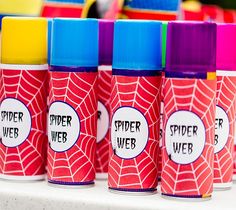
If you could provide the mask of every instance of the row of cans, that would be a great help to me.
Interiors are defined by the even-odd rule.
[[[2,23],[2,58],[0,83],[1,115],[0,178],[16,180],[39,180],[45,178],[45,166],[47,162],[47,181],[53,185],[74,186],[88,186],[94,184],[96,171],[98,178],[106,178],[108,172],[108,185],[110,190],[116,192],[151,193],[157,191],[158,177],[161,181],[161,192],[163,196],[192,199],[210,199],[213,189],[213,182],[215,188],[224,189],[230,188],[232,184],[234,139],[235,134],[236,98],[236,24],[219,24],[204,22],[174,22],[164,23],[153,21],[98,21],[94,19],[54,19],[50,22],[43,18],[23,18],[5,17]],[[49,52],[47,56],[47,36],[49,41]]]

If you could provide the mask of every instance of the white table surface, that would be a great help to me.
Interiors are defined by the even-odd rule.
[[[236,185],[234,184],[233,188],[229,191],[214,192],[212,200],[201,202],[187,202],[172,200],[167,200],[161,197],[159,193],[153,195],[143,196],[122,195],[111,193],[107,190],[107,186],[105,181],[97,181],[95,187],[84,189],[66,189],[51,187],[45,181],[28,183],[20,183],[4,181],[0,181],[0,210],[94,210],[124,210],[122,209],[129,210],[172,210],[236,210]]]

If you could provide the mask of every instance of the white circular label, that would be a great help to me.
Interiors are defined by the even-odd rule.
[[[98,102],[98,114],[97,131],[97,143],[101,142],[105,137],[108,131],[109,127],[109,115],[108,111],[104,105],[99,101]]]
[[[142,113],[136,109],[131,107],[122,107],[117,109],[113,116],[112,120],[111,129],[111,135],[112,147],[115,155],[119,156],[121,158],[125,159],[129,159],[137,157],[145,148],[147,144],[149,137],[149,129],[147,121]]]
[[[214,140],[215,148],[214,152],[215,154],[220,152],[225,146],[228,140],[230,125],[229,126],[229,121],[228,117],[226,113],[220,106],[216,106],[216,111],[215,128],[215,138]]]
[[[16,147],[22,144],[28,137],[31,130],[31,116],[29,111],[27,107],[20,101],[16,99],[11,98],[7,98],[2,101],[1,106],[1,124],[0,128],[1,128],[2,143],[7,147]]]
[[[55,151],[58,152],[63,152],[69,150],[77,141],[79,137],[80,131],[80,120],[75,110],[69,105],[64,102],[58,102],[60,101],[52,103],[49,109],[48,120],[49,125],[48,126],[48,135],[50,147]]]
[[[201,119],[195,114],[189,111],[177,111],[170,116],[167,122],[165,129],[165,137],[166,149],[169,156],[171,160],[179,164],[188,164],[193,162],[197,160],[203,152],[205,144],[206,133],[204,125]]]

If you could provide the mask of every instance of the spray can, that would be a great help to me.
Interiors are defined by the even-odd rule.
[[[99,20],[99,56],[98,79],[98,117],[97,138],[96,161],[96,178],[101,179],[107,179],[108,168],[109,156],[110,132],[110,99],[111,89],[112,67],[113,41],[114,25],[114,21],[104,20]]]
[[[157,167],[159,144],[160,114],[160,98],[162,82],[161,45],[161,22],[149,21],[117,21],[115,24],[114,38],[113,69],[111,99],[112,121],[111,119],[111,153],[108,174],[108,181],[109,189],[114,192],[128,192],[138,194],[144,194],[156,192],[158,174]]]
[[[214,166],[214,189],[220,189],[222,190],[231,188],[232,184],[233,166],[234,137],[235,133],[236,98],[236,49],[235,51],[236,43],[236,24],[219,24],[217,27],[217,82],[216,105],[215,137]]]
[[[53,20],[52,29],[52,41],[49,90],[50,88],[49,99],[50,106],[49,109],[49,118],[48,137],[49,141],[48,154],[48,182],[60,186],[89,186],[94,184],[95,174],[96,135],[97,129],[97,77],[98,55],[98,21],[93,19],[63,19],[57,18]]]
[[[234,148],[233,157],[234,161],[233,168],[233,182],[236,182],[236,136],[234,136]],[[235,130],[236,132],[236,129]]]
[[[1,178],[10,180],[29,181],[45,179],[45,148],[47,139],[46,132],[47,91],[48,77],[47,52],[47,20],[43,18],[24,18],[4,17],[2,23],[2,34],[1,75],[0,80],[1,88],[0,92],[1,106],[1,122],[0,127],[2,135],[0,146],[0,173]]]
[[[164,92],[163,94],[164,86],[165,75],[166,59],[166,50],[167,34],[167,30],[168,22],[163,21],[162,24],[162,66],[163,70],[162,75],[162,81],[161,98],[160,116],[160,137],[159,146],[159,150],[158,155],[159,153],[158,160],[158,178],[159,182],[161,180],[162,164],[162,145],[163,127],[163,121],[164,103]]]
[[[161,188],[162,195],[166,197],[179,198],[193,200],[210,199],[213,189],[213,173],[214,147],[216,96],[216,24],[212,23],[192,22],[169,22],[168,26],[167,47],[167,55],[164,90],[164,129],[163,164]]]

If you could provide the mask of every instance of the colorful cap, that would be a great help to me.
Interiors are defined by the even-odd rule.
[[[170,11],[177,11],[179,7],[180,1],[178,0],[165,1],[161,0],[150,0],[146,1],[142,0],[133,0],[131,1],[125,1],[125,6],[128,6],[132,8],[139,9],[155,10]]]
[[[236,72],[236,24],[221,24],[217,25],[217,70],[235,70]]]
[[[114,39],[113,58],[113,69],[128,70],[162,70],[162,64],[161,33],[162,23],[154,21],[138,21],[120,20],[115,23]]]
[[[166,66],[166,52],[167,36],[167,30],[168,22],[164,22],[163,20],[162,25],[162,66],[164,70]]]
[[[57,18],[53,20],[52,32],[51,61],[51,65],[55,66],[70,67],[98,67],[98,21],[94,19],[69,19]]]
[[[1,58],[1,62],[5,64],[24,64],[32,65],[47,64],[47,20],[44,18],[37,18],[9,17],[5,17],[2,21],[2,39]]]
[[[216,72],[216,23],[200,22],[169,22],[168,27],[167,47],[166,72],[178,74],[178,73],[185,74],[193,75],[200,74],[205,74],[209,72]]]
[[[108,20],[100,20],[99,23],[99,64],[102,65],[112,65],[113,46],[114,25],[114,21]]]
[[[42,0],[23,0],[25,1],[19,0],[7,0],[3,1],[1,0],[0,3],[0,14],[11,15],[19,15],[24,16],[22,15],[34,16],[38,16],[40,13],[42,5]]]
[[[48,64],[50,64],[51,54],[51,40],[52,26],[52,19],[48,19]]]

